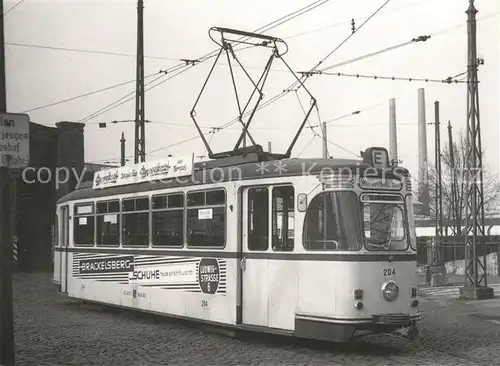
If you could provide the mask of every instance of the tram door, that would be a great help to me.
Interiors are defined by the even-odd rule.
[[[63,293],[67,293],[68,271],[68,250],[67,252],[69,241],[69,215],[68,206],[61,207],[61,216],[60,214],[61,221],[61,225],[59,233],[60,237],[60,248],[61,246],[60,259],[60,291]]]
[[[267,187],[247,187],[243,189],[242,196],[241,224],[242,236],[241,283],[242,289],[241,293],[242,297],[242,323],[247,325],[262,326],[268,326],[268,304],[269,300],[268,285],[268,262],[266,254],[269,247],[269,236],[270,232],[269,219],[269,191]]]

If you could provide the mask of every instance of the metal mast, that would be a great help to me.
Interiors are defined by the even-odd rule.
[[[493,289],[487,286],[486,261],[486,253],[484,246],[485,229],[484,224],[484,195],[483,191],[482,154],[480,128],[478,85],[478,65],[483,62],[477,58],[476,28],[476,16],[477,12],[473,0],[469,0],[469,7],[466,12],[468,16],[468,58],[467,109],[467,132],[465,162],[466,166],[464,177],[466,186],[465,227],[464,233],[465,239],[465,280],[464,287],[460,288],[460,296],[464,298],[476,299],[493,298]],[[478,249],[484,249],[484,254],[482,261],[478,256]]]
[[[124,166],[126,162],[125,151],[125,144],[126,140],[125,139],[124,134],[122,131],[122,136],[120,142],[121,152],[120,165],[123,166]]]
[[[145,112],[144,89],[144,47],[143,40],[144,36],[143,17],[143,0],[138,0],[137,10],[138,8],[137,37],[137,55],[136,78],[136,96],[135,119],[135,138],[134,159],[134,163],[145,162]]]
[[[456,255],[456,249],[458,244],[457,240],[460,234],[460,216],[461,204],[458,200],[458,191],[457,193],[458,186],[456,170],[455,165],[455,154],[452,133],[452,126],[449,120],[448,125],[449,153],[451,174],[451,202],[450,213],[452,224],[447,226],[451,228],[451,235],[453,238],[453,262],[455,265]]]
[[[432,264],[434,267],[438,267],[444,264],[442,245],[443,231],[443,218],[442,195],[442,179],[441,158],[440,135],[439,105],[438,100],[435,103],[435,119],[434,123],[435,127],[435,239]]]

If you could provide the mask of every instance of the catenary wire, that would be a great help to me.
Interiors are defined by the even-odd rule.
[[[27,113],[42,109],[49,107],[58,105],[67,102],[93,95],[106,91],[135,82],[137,80],[133,79],[133,80],[126,81],[121,83],[115,84],[105,88],[100,89],[90,92],[72,97],[48,104],[47,104],[29,109],[20,113]],[[149,79],[149,78],[158,74],[159,73],[156,73],[145,76],[145,79]]]
[[[83,119],[85,121],[89,119],[93,118],[113,109],[127,102],[133,98],[127,100],[122,102],[121,101],[136,92],[135,91],[130,93],[109,105],[101,109],[97,112],[95,112],[88,116]],[[195,60],[198,62],[193,62],[190,66],[194,66],[200,63],[204,62],[208,60],[216,55],[218,50],[215,50]],[[288,15],[257,29],[254,33],[260,32],[271,29],[275,27],[284,23],[283,21],[277,24],[271,25],[290,15]],[[313,8],[326,3],[332,0],[319,0],[314,2],[308,6],[298,10],[306,9],[301,15],[313,9],[307,9],[311,6],[315,6]],[[172,66],[177,72],[178,68],[187,66],[187,63]],[[163,83],[159,83],[149,89],[150,90],[162,84]],[[295,18],[297,16],[293,16],[290,20]],[[240,37],[239,41],[240,40],[246,37]],[[112,106],[118,102],[117,106]],[[296,11],[291,14],[298,13]],[[273,25],[270,27],[268,26]],[[104,111],[101,113],[99,112]]]
[[[20,0],[16,3],[10,8],[6,11],[5,11],[3,15],[4,17],[13,10],[23,3],[26,0]]]

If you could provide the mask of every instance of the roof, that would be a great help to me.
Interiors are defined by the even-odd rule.
[[[112,165],[99,164],[91,163],[85,163],[84,165],[87,171],[94,172],[95,172],[106,169],[112,168],[116,168],[116,166]]]
[[[373,167],[358,160],[346,159],[301,159],[297,158],[289,159],[261,161],[252,156],[248,156],[243,164],[230,164],[236,161],[232,158],[228,160],[223,159],[205,162],[195,163],[193,169],[193,174],[188,177],[182,177],[182,181],[174,179],[167,181],[153,181],[100,189],[92,189],[92,182],[84,183],[76,190],[61,198],[58,203],[76,200],[139,192],[143,192],[169,188],[191,186],[205,184],[209,182],[222,182],[255,179],[307,175],[317,175],[322,172],[327,173],[337,172],[339,174],[362,174],[368,169],[373,172]],[[400,176],[408,176],[408,170],[398,166],[397,174],[387,171],[386,178],[394,178]]]

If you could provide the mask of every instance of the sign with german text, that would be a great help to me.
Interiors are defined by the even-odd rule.
[[[25,114],[0,114],[0,166],[11,168],[25,168],[29,163],[29,116]]]
[[[140,183],[148,181],[161,180],[167,180],[179,177],[191,175],[193,170],[193,161],[192,157],[170,157],[163,160],[139,163],[131,166],[124,166],[117,168],[106,169],[96,172],[94,176],[93,188],[98,189]]]

